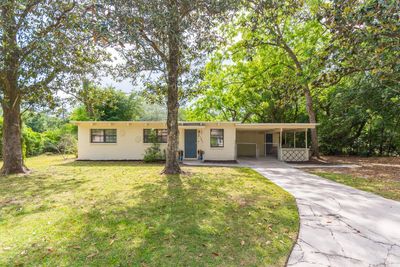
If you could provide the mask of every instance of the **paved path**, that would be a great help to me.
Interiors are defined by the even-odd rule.
[[[321,178],[315,175],[309,174],[273,159],[265,161],[240,160],[240,164],[251,167],[289,192],[296,198],[301,221],[299,238],[289,259],[288,266],[396,266],[400,266],[400,202],[390,200]]]

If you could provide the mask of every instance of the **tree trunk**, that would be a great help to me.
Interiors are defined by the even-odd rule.
[[[306,101],[306,110],[308,114],[310,123],[316,123],[316,117],[313,105],[313,101],[308,83],[303,86],[303,89]],[[292,50],[286,42],[283,42],[283,39],[281,34],[279,31],[281,44],[283,45],[282,47],[288,54],[293,61],[296,67],[297,71],[299,75],[304,76],[303,69],[301,64],[293,50]],[[319,158],[320,157],[319,150],[319,145],[318,140],[317,129],[316,128],[312,128],[311,130],[311,134],[312,150],[313,155]]]
[[[308,86],[305,86],[304,91],[306,102],[306,108],[309,118],[309,122],[312,123],[316,123],[316,117],[313,105],[313,101],[310,90],[309,90]],[[312,145],[311,149],[314,156],[319,158],[320,157],[319,150],[319,145],[317,131],[316,127],[311,129],[311,139]]]
[[[4,5],[2,8],[2,26],[3,37],[1,41],[3,45],[4,61],[4,67],[2,73],[0,73],[0,88],[3,94],[3,98],[1,101],[3,112],[3,124],[2,149],[3,165],[0,171],[0,173],[4,175],[22,173],[27,171],[24,166],[22,153],[21,130],[21,114],[20,110],[21,98],[21,94],[18,88],[19,50],[18,52],[16,23],[14,15],[14,4]]]
[[[3,160],[3,165],[0,172],[4,175],[21,173],[25,173],[27,170],[24,166],[22,152],[21,131],[20,102],[20,98],[17,93],[16,88],[10,92],[7,92],[8,95],[5,95],[2,102],[3,114],[3,134],[2,138],[3,146],[2,150]]]
[[[177,174],[181,173],[177,155],[178,145],[178,139],[179,135],[178,130],[178,110],[179,106],[178,99],[178,87],[179,65],[179,58],[180,54],[179,45],[179,26],[177,16],[171,15],[172,16],[169,26],[170,28],[168,44],[169,49],[167,66],[168,78],[167,107],[168,111],[167,116],[167,128],[168,136],[165,168],[162,173],[167,174]]]

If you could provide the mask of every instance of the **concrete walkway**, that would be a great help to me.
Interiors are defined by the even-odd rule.
[[[241,160],[239,165],[251,167],[292,194],[296,199],[301,221],[299,237],[288,262],[288,266],[400,266],[400,202],[390,200],[321,178],[315,175],[309,174],[274,159],[266,160]]]
[[[299,236],[288,262],[288,266],[338,266],[342,267],[361,266],[387,266],[400,267],[400,202],[389,200],[373,194],[355,189],[302,171],[273,158],[259,160],[243,159],[239,160],[239,164],[216,164],[204,163],[197,161],[185,162],[186,165],[215,166],[222,166],[237,167],[244,166],[252,168],[289,192],[296,198],[300,216],[300,229]]]

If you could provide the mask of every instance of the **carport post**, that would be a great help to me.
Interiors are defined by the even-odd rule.
[[[305,148],[308,149],[308,144],[307,141],[308,143],[307,138],[308,140],[307,135],[308,129],[306,127],[305,132]]]
[[[279,152],[278,154],[279,160],[282,160],[282,147],[283,139],[282,141],[283,137],[283,130],[284,129],[280,128],[280,133],[279,148]]]
[[[293,132],[294,144],[294,148],[296,148],[296,131]]]

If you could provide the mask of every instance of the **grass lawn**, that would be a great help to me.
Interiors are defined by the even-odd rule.
[[[319,176],[341,183],[354,187],[358,189],[374,193],[383,197],[391,199],[400,201],[400,180],[380,178],[366,177],[360,177],[349,174],[337,173],[331,172],[309,171]]]
[[[299,217],[293,197],[252,170],[244,168],[230,168],[184,167],[185,175],[160,176],[162,166],[128,162],[86,162],[64,161],[60,156],[40,156],[26,160],[33,173],[29,175],[0,177],[0,266],[12,265],[77,266],[272,266],[284,266],[298,232]]]

